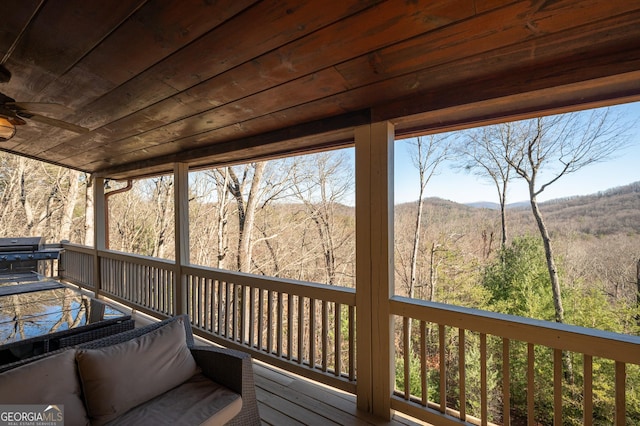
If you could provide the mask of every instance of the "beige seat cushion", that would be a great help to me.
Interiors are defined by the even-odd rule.
[[[76,372],[75,350],[68,350],[61,353],[47,357],[0,374],[0,404],[33,404],[64,405],[64,419],[65,425],[75,426],[89,424],[86,411],[81,396],[81,386]]]
[[[186,344],[184,325],[178,320],[149,333],[129,341],[99,349],[82,349],[77,351],[76,357],[88,414],[93,424],[103,424],[116,418],[132,408],[149,400],[183,383],[199,371],[197,366]]]
[[[202,374],[197,374],[186,382],[177,387],[166,392],[147,402],[136,407],[108,424],[109,426],[116,425],[131,426],[138,425],[143,426],[152,425],[156,426],[165,425],[201,425],[205,426],[224,425],[236,416],[242,408],[242,400],[240,395],[210,380]]]

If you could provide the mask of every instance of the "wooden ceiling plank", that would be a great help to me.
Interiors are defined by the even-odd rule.
[[[481,15],[471,20],[417,37],[407,41],[343,63],[336,66],[352,87],[358,87],[378,81],[386,77],[390,78],[444,64],[448,64],[468,56],[476,56],[485,52],[495,51],[497,56],[501,56],[505,66],[517,61],[533,61],[540,57],[572,51],[572,49],[589,47],[593,44],[602,44],[611,39],[619,39],[625,35],[610,31],[632,20],[637,23],[636,15],[640,8],[640,3],[630,4],[626,12],[631,12],[634,16],[617,15],[619,8],[608,8],[609,3],[601,3],[599,8],[585,20],[558,20],[562,25],[537,37],[533,42],[531,30],[527,27],[527,23],[547,19],[548,11],[542,11],[540,15],[527,15],[524,3],[520,3]],[[504,48],[513,46],[512,52],[505,52]],[[575,46],[566,46],[569,41],[575,42]],[[602,22],[602,16],[613,17]],[[509,19],[514,16],[521,16],[519,20]],[[514,56],[508,57],[509,61],[504,61],[508,54]],[[562,42],[556,42],[557,38],[562,38]],[[482,73],[482,67],[475,70]],[[521,52],[515,56],[517,49]],[[415,54],[422,51],[422,55]],[[614,16],[611,9],[616,12]]]
[[[202,107],[211,107],[210,92],[216,88],[230,88],[236,92],[226,99],[233,100],[275,86],[295,77],[307,74],[320,66],[329,65],[348,59],[354,54],[362,54],[373,48],[383,47],[391,43],[420,34],[431,29],[471,16],[474,12],[467,0],[460,0],[456,2],[445,1],[410,4],[403,2],[388,2],[365,11],[358,15],[335,24],[309,37],[297,41],[280,49],[274,53],[245,65],[242,70],[233,70],[234,84],[222,84],[214,78],[209,82],[199,86],[199,91],[190,90],[185,101],[201,99],[206,92],[209,98]],[[155,121],[139,120],[139,114],[148,117],[146,110],[124,119],[130,123],[120,121],[116,124],[122,129],[129,129],[127,135],[112,135],[113,137],[132,136],[143,130],[151,130]],[[167,116],[159,105],[151,107]],[[282,71],[284,58],[286,58],[286,72]],[[310,52],[314,55],[314,61],[310,60],[309,54],[304,52]],[[83,139],[90,139],[93,135],[86,135]],[[354,32],[353,27],[358,27],[360,31]],[[211,111],[218,116],[221,111]],[[260,75],[260,79],[255,79],[256,73]],[[372,38],[376,40],[371,47]],[[146,123],[148,128],[140,127]]]
[[[9,59],[6,65],[13,73],[12,81],[3,90],[15,98],[19,97],[23,101],[37,101],[50,99],[41,99],[38,95],[53,81],[69,69],[94,48],[97,43],[135,9],[143,0],[127,0],[115,2],[108,0],[97,0],[89,2],[82,0],[67,0],[61,8],[57,2],[46,2],[31,22]]]
[[[594,28],[579,28],[572,31],[576,34],[568,36],[563,35],[561,41],[551,35],[537,41],[535,48],[538,52],[538,57],[543,58],[558,54],[560,50],[569,47],[571,51],[579,51],[579,48],[592,47],[593,44],[590,37],[585,38],[584,34],[593,32],[593,37],[602,42],[610,42],[613,34],[627,34],[626,30],[621,27],[616,27],[620,18],[614,18],[607,22],[606,29],[615,27],[621,30],[613,33],[608,30],[602,34],[596,33],[599,23],[591,24]],[[529,52],[534,48],[530,45],[526,47],[512,47],[494,52],[492,60],[487,56],[476,55],[475,60],[460,63],[454,67],[459,73],[457,80],[463,80],[477,74],[477,70],[482,67],[489,73],[500,71],[497,67],[512,62],[505,61],[505,57],[512,57],[517,54],[521,56],[531,57]],[[248,98],[239,103],[246,104],[246,111],[242,106],[234,105],[235,109],[230,112],[244,111],[244,116],[235,115],[228,120],[229,122],[249,120],[255,113],[250,109],[251,105],[269,105],[272,99],[291,99],[291,96],[266,93]],[[424,79],[424,83],[408,83],[416,87],[429,87],[429,85],[452,83],[457,77],[448,71],[448,67],[439,72],[435,66],[429,69],[428,78]],[[149,139],[144,137],[145,148],[164,143],[168,140],[162,128],[152,133]],[[140,147],[141,140],[137,138],[127,143],[118,144],[119,152],[124,154],[130,149],[135,149]],[[184,138],[185,126],[189,123],[179,123],[173,132],[177,138]],[[206,114],[202,116],[202,120],[223,120],[225,116],[224,112],[220,113],[216,110],[217,116],[208,118]],[[383,89],[379,87],[375,92],[382,93],[393,88],[387,86]],[[637,24],[624,21],[629,28],[640,28]],[[279,104],[282,110],[289,107],[286,102]],[[205,131],[207,126],[195,127],[200,132]],[[268,107],[261,111],[267,113],[272,112]],[[291,94],[301,89],[293,87]],[[574,41],[568,45],[566,39],[573,39]],[[449,81],[439,79],[435,76],[442,76]],[[306,80],[301,86],[307,87]],[[640,14],[638,14],[638,24],[640,24]],[[575,40],[581,36],[585,40]],[[355,98],[362,99],[362,95]],[[467,72],[466,76],[463,71]]]
[[[0,15],[2,18],[2,29],[0,32],[0,63],[4,63],[8,56],[13,50],[17,41],[21,38],[23,31],[34,15],[38,10],[43,0],[3,0],[0,4]]]
[[[559,86],[577,84],[582,81],[599,80],[616,69],[616,73],[626,74],[640,68],[640,52],[637,48],[634,53],[624,50],[615,55],[608,52],[600,56],[571,58],[565,64],[557,60],[549,63],[540,64],[535,68],[531,67],[496,75],[491,79],[464,84],[458,84],[405,101],[378,108],[373,118],[377,121],[392,119],[430,109],[435,110],[458,107],[466,102],[475,103],[494,99],[514,96],[525,87],[537,94],[528,98],[536,99],[540,91]],[[557,92],[558,100],[554,101],[553,94],[546,94],[546,99],[536,100],[536,106],[540,110],[569,105],[577,105],[581,102],[593,103],[595,99],[570,99],[571,95],[575,96],[574,92]],[[509,105],[501,105],[503,115],[514,114],[521,114],[524,109],[514,103]],[[262,122],[266,119],[273,120],[273,115],[245,122],[243,131],[251,130],[252,122]],[[307,110],[307,106],[288,109],[286,116],[295,116]],[[339,95],[325,102],[332,104],[342,103]],[[597,90],[619,90],[612,86]],[[527,105],[526,111],[532,115],[531,105]],[[486,118],[481,111],[476,111],[477,116]],[[531,103],[523,94],[519,99]],[[586,82],[581,89],[586,91]],[[535,84],[531,84],[533,74]],[[230,131],[237,126],[229,126]],[[615,96],[619,95],[616,91]]]
[[[91,128],[108,124],[112,120],[124,117],[176,93],[190,88],[223,72],[327,25],[358,11],[356,7],[365,8],[380,0],[371,0],[357,3],[340,0],[324,1],[323,14],[317,14],[317,3],[311,2],[302,3],[293,1],[272,0],[260,2],[247,10],[232,21],[217,28],[155,66],[147,70],[96,102],[86,107],[91,113],[91,122],[80,119],[80,123]],[[157,87],[152,86],[146,93],[136,89],[145,81],[152,81]],[[251,37],[246,37],[248,27],[258,32]],[[114,105],[120,106],[115,113],[107,114],[112,111]],[[168,92],[163,96],[158,96],[163,92]],[[106,113],[106,119],[100,119]],[[173,89],[170,93],[167,88]]]
[[[198,77],[203,79],[238,63],[251,59],[253,55],[259,56],[263,51],[278,47],[278,43],[286,42],[330,24],[334,21],[358,12],[380,0],[361,1],[354,3],[336,0],[330,3],[324,2],[323,7],[326,13],[321,14],[313,13],[313,4],[301,6],[280,1],[263,2],[240,16],[241,22],[234,21],[233,26],[226,26],[211,33],[189,46],[189,50],[193,50],[188,59],[183,52],[170,57],[157,67],[146,72],[84,109],[85,119],[79,123],[91,128],[102,123],[101,114],[107,114],[107,121],[117,118],[113,115],[124,116],[147,104],[151,105],[176,92],[172,87],[167,86],[163,80],[153,77],[153,75],[165,76],[174,74],[187,75],[183,78],[192,78],[185,67],[189,61],[202,67],[202,58],[214,47],[219,45],[220,40],[233,39],[239,27],[244,31],[249,27],[256,27],[254,19],[263,18],[257,22],[267,19],[271,24],[261,31],[274,31],[274,34],[264,33],[264,39],[257,43],[242,37],[236,42],[227,44],[235,49],[232,55],[222,58],[220,53],[215,53],[216,63],[205,73],[200,70]],[[113,133],[113,127],[129,129],[128,137],[142,132],[136,126],[133,130],[119,121],[108,128],[95,131],[84,138],[76,138],[72,142],[89,147],[94,146],[107,138],[117,138]],[[56,152],[58,144],[67,144],[62,140],[51,140],[46,147],[50,152]],[[142,129],[152,129],[156,127],[155,122],[145,126],[144,122],[149,122],[147,112],[142,111]],[[283,19],[291,28],[278,30],[275,24]],[[179,95],[182,103],[189,101],[189,96]],[[205,41],[211,44],[204,52],[202,45]],[[163,111],[166,104],[156,107],[154,111]],[[239,44],[248,46],[243,50],[239,49]],[[122,108],[116,111],[113,105],[117,105]],[[210,98],[205,92],[203,98]],[[168,105],[175,101],[167,100]],[[140,120],[138,115],[133,122]],[[178,67],[184,67],[177,72]]]
[[[164,143],[169,139],[178,139],[190,135],[200,134],[209,130],[226,126],[231,122],[244,121],[260,115],[267,115],[297,105],[311,102],[330,94],[340,93],[346,90],[343,78],[331,67],[320,72],[309,75],[290,83],[280,86],[278,97],[273,97],[270,92],[262,92],[228,105],[222,110],[216,110],[165,126],[130,139],[126,139],[118,142],[117,147],[126,150],[130,147],[139,147],[142,141],[146,147],[158,145]],[[65,151],[59,151],[62,155]]]
[[[68,98],[65,104],[75,107],[83,107],[87,104],[126,82],[216,27],[251,5],[258,0],[226,0],[213,3],[196,0],[171,1],[159,0],[149,0],[96,48],[84,57],[81,62],[64,76],[66,81],[49,86],[46,91],[60,99]],[[109,82],[108,89],[91,96],[77,96],[87,90],[96,90],[90,86],[94,79]],[[76,82],[76,86],[71,89],[69,82]]]
[[[214,7],[198,0],[189,0],[195,3],[156,1],[149,2],[121,26],[119,30],[106,39],[99,48],[89,53],[76,67],[49,86],[47,92],[54,93],[56,101],[74,107],[79,107],[81,103],[98,98],[128,80],[135,74],[144,70],[168,55],[201,36],[213,25],[217,25],[231,17],[240,10],[252,4],[255,0],[242,2],[235,0],[228,0],[216,3]],[[176,93],[175,89],[164,85],[166,92],[157,90],[157,83],[150,91],[155,94],[157,100],[163,99],[169,93]],[[149,91],[150,81],[143,81],[136,88],[138,92],[126,94],[132,99],[142,95],[144,90]],[[47,137],[47,143],[40,144],[38,154],[60,143],[59,139]],[[77,116],[68,118],[72,122],[77,121]],[[161,32],[158,28],[167,28]],[[123,73],[118,69],[126,69]]]
[[[295,41],[206,81],[185,91],[184,103],[200,111],[205,111],[243,98],[324,69],[358,55],[365,54],[373,48],[377,48],[403,39],[409,38],[435,27],[436,22],[443,23],[468,17],[470,12],[465,12],[463,5],[468,5],[467,1],[460,0],[456,2],[437,3],[432,2],[428,5],[410,5],[402,9],[402,3],[387,2],[325,28],[309,36]],[[395,31],[393,35],[387,34],[372,46],[371,32],[383,26],[388,32]],[[142,112],[146,115],[162,112],[161,105],[154,105]],[[383,15],[390,23],[382,24],[372,18],[377,15]],[[402,18],[411,16],[412,21],[425,23],[421,25],[407,25],[407,21]],[[360,30],[354,34],[354,26]],[[129,123],[122,123],[126,129]],[[130,118],[135,121],[135,113]],[[438,21],[432,16],[439,16]],[[177,116],[173,120],[181,118]]]
[[[479,17],[479,22],[474,21],[473,25],[464,22],[457,26],[451,26],[444,29],[448,34],[444,36],[437,31],[421,38],[421,42],[417,44],[413,40],[407,43],[411,46],[411,51],[399,59],[409,58],[414,67],[411,71],[415,71],[420,63],[414,59],[416,51],[421,51],[440,56],[429,60],[429,64],[435,64],[449,61],[469,51],[480,52],[484,49],[499,47],[530,38],[530,32],[522,21],[511,24],[512,31],[499,31],[489,26],[503,23],[508,16],[526,16],[524,5],[518,4],[508,8]],[[177,131],[168,130],[169,134],[174,134],[178,137],[182,137],[185,128],[191,129],[198,132],[206,130],[188,123],[178,123],[166,127],[175,127]],[[373,68],[364,64],[361,59],[354,71],[347,75],[355,76],[367,75],[367,71]],[[448,40],[452,32],[472,45],[463,47],[462,43],[454,43],[453,39]],[[532,15],[522,19],[527,21],[546,18],[548,11],[541,11],[542,16]],[[216,109],[213,112],[219,121],[226,115],[224,110]],[[438,46],[447,45],[447,49],[435,49],[428,47],[436,45],[435,40],[440,42]],[[231,121],[245,121],[247,117],[230,116]],[[491,38],[490,43],[482,37],[472,33],[473,30]],[[149,145],[158,144],[151,135],[150,139],[144,138]],[[167,137],[167,132],[160,129],[153,133]],[[400,67],[394,67],[395,74],[408,71]],[[241,80],[240,84],[234,85],[219,85],[223,87],[244,87]],[[215,120],[207,118],[205,114],[204,121],[214,125]],[[289,96],[279,96],[269,95],[273,99],[280,98],[289,99]],[[377,73],[372,73],[379,79],[383,73],[377,69]],[[250,102],[260,106],[261,102],[251,99]],[[232,109],[238,110],[236,103],[230,103]],[[260,79],[251,79],[247,77],[247,81],[263,81]],[[406,53],[409,49],[403,43],[403,48]],[[362,84],[362,82],[353,81],[352,85]],[[590,14],[590,19],[599,14]],[[265,67],[260,70],[265,70],[270,67]],[[423,68],[425,61],[421,61]],[[391,77],[393,73],[387,72]],[[257,90],[256,86],[250,86]]]

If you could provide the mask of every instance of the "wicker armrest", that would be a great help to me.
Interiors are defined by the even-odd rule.
[[[215,382],[241,394],[243,405],[241,413],[228,424],[231,425],[260,425],[260,420],[256,397],[252,363],[250,355],[242,352],[224,348],[198,346],[191,349],[192,354],[197,364],[202,370],[203,374]]]

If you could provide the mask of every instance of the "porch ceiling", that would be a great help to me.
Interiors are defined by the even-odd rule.
[[[171,162],[182,161],[196,166],[352,143],[353,126],[380,120],[392,120],[400,136],[512,117],[528,116],[535,111],[551,112],[573,107],[634,100],[640,95],[640,3],[636,0],[385,0],[312,0],[308,1],[202,0],[3,0],[0,4],[0,58],[13,77],[0,85],[0,92],[20,102],[54,102],[73,109],[67,112],[54,111],[48,116],[88,128],[91,132],[80,134],[28,120],[9,141],[0,143],[0,149],[112,178],[121,178],[170,170]]]

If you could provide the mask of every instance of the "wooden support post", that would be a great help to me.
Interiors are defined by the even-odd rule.
[[[101,267],[99,254],[101,250],[106,250],[106,236],[107,216],[104,186],[105,183],[104,178],[93,176],[94,206],[94,237],[93,282],[95,290],[95,296],[99,298],[102,286],[101,279]]]
[[[188,182],[188,165],[184,163],[174,163],[174,193],[175,215],[174,219],[175,237],[175,268],[174,272],[175,294],[175,314],[179,315],[187,312],[187,278],[182,271],[182,266],[190,264],[190,252],[189,248],[190,244],[189,225]]]
[[[359,409],[367,411],[386,419],[391,419],[391,398],[394,380],[393,355],[393,330],[388,298],[394,293],[393,272],[393,160],[394,129],[392,124],[383,122],[357,128],[355,132],[356,157],[356,255],[357,363],[357,405]]]

